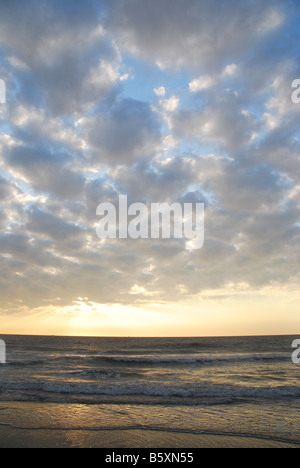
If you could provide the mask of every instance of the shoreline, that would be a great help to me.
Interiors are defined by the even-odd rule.
[[[91,430],[85,429],[37,429],[29,428],[27,429],[8,426],[0,426],[0,448],[87,448],[120,449],[124,448],[141,449],[171,448],[176,449],[192,448],[196,449],[201,448],[300,448],[300,444],[252,436],[209,434],[192,434],[184,432],[163,431],[139,429],[115,429],[107,430],[95,429]]]
[[[112,412],[109,419],[103,405],[99,405],[100,412],[96,416],[94,423],[90,418],[95,415],[93,408],[88,405],[70,405],[35,402],[0,401],[0,448],[91,448],[116,449],[129,448],[136,449],[161,448],[178,449],[190,448],[194,449],[203,448],[300,448],[300,442],[263,435],[222,432],[214,432],[197,430],[187,430],[179,428],[156,427],[149,425],[139,425],[139,421],[129,420],[127,416],[120,420],[116,420],[118,412]],[[68,420],[71,408],[76,414],[76,420]]]

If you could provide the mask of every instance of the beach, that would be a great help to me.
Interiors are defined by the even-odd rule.
[[[160,429],[124,427],[116,428],[85,427],[82,421],[78,420],[78,426],[63,427],[59,428],[49,424],[50,420],[60,427],[59,418],[62,404],[46,404],[26,403],[22,402],[6,405],[0,404],[0,413],[2,417],[2,422],[0,428],[0,448],[123,448],[224,448],[300,448],[300,444],[265,438],[228,434],[208,434],[186,433],[178,431],[171,431]],[[73,415],[86,411],[85,405],[70,405],[63,409]],[[37,416],[36,423],[27,428],[25,423],[29,414]],[[93,407],[93,412],[98,414],[102,412],[107,416],[107,408],[102,406]],[[106,425],[114,425],[116,421],[109,421],[105,418]],[[41,414],[48,415],[45,419],[41,421]],[[48,422],[48,428],[42,426]],[[114,412],[118,411],[114,407]],[[176,408],[172,408],[175,413]]]
[[[300,448],[300,406],[299,367],[292,363],[288,346],[294,337],[196,338],[155,339],[36,337],[6,336],[7,352],[7,363],[0,368],[0,448],[24,447],[101,448],[289,448]],[[223,352],[215,344],[221,345]]]

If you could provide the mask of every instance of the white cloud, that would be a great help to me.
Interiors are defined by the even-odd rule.
[[[173,112],[178,108],[180,100],[179,101],[179,97],[174,95],[175,96],[171,96],[169,99],[161,100],[160,103],[164,111],[172,113]]]
[[[166,90],[164,86],[162,86],[154,89],[154,93],[158,96],[165,96],[166,92]]]
[[[194,79],[189,85],[190,91],[192,92],[196,92],[208,89],[214,86],[216,82],[216,78],[206,75],[207,76],[202,76],[197,79]]]
[[[225,67],[222,73],[223,78],[224,77],[228,76],[232,76],[236,74],[238,70],[238,65],[236,64],[230,64]]]
[[[120,81],[126,81],[130,78],[130,74],[127,73],[120,76]]]

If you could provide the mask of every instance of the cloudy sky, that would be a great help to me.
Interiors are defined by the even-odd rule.
[[[0,7],[0,78],[6,82],[6,104],[0,104],[0,329],[2,333],[57,334],[79,335],[214,335],[299,333],[300,267],[300,106],[291,101],[293,79],[300,78],[299,30],[300,9],[299,0],[68,0],[2,0]],[[96,234],[98,203],[117,202],[120,194],[126,194],[131,202],[198,202],[205,203],[205,244],[201,250],[186,250],[183,240],[100,240]]]

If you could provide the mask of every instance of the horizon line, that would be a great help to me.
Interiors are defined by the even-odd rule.
[[[300,335],[300,330],[299,333],[272,334],[260,334],[238,335],[216,335],[194,336],[187,335],[183,336],[148,336],[116,335],[61,335],[51,334],[47,335],[41,334],[28,334],[0,333],[0,337],[3,336],[17,336],[54,338],[110,338],[143,339],[155,339],[153,338],[162,339],[176,339],[191,338],[195,339],[210,338],[239,338],[262,337],[287,337],[296,335]]]

